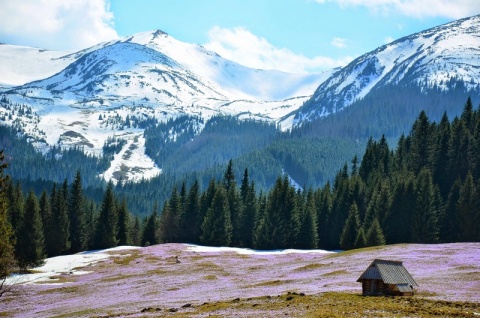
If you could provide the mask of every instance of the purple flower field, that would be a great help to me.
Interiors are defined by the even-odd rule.
[[[29,283],[24,281],[14,287],[14,294],[5,294],[0,301],[0,315],[19,317],[83,316],[87,317],[107,315],[134,316],[144,308],[178,308],[188,304],[199,305],[203,303],[261,296],[274,296],[290,292],[312,294],[331,292],[361,293],[361,284],[355,282],[374,258],[401,260],[417,282],[419,286],[414,297],[454,301],[466,301],[480,304],[480,243],[458,243],[454,244],[422,245],[408,244],[386,246],[335,253],[320,251],[286,251],[264,252],[240,249],[219,249],[180,244],[167,244],[138,249],[121,249],[108,252],[111,256],[81,268],[73,268],[68,272],[59,273],[55,272]],[[84,275],[74,275],[77,271]]]

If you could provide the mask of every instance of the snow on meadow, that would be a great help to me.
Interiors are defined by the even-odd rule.
[[[63,275],[58,283],[64,285],[53,285],[48,281],[37,280],[16,286],[20,292],[5,299],[2,310],[14,317],[49,317],[57,315],[76,316],[109,315],[134,316],[146,308],[179,308],[190,305],[195,307],[203,304],[265,296],[275,296],[290,293],[301,293],[312,295],[328,292],[361,294],[361,285],[355,281],[375,258],[401,260],[419,285],[416,296],[432,299],[454,301],[467,301],[480,304],[480,243],[459,243],[433,245],[405,244],[370,248],[336,253],[318,250],[308,251],[295,250],[265,251],[222,247],[217,248],[183,244],[164,244],[137,249],[101,251],[74,255],[69,266],[59,265],[70,262],[69,258],[48,260],[46,264],[59,264],[51,274],[72,271],[89,272],[83,275]],[[95,259],[82,265],[73,260],[80,255],[86,257],[94,253],[107,254],[108,258]]]
[[[91,273],[89,271],[83,270],[79,270],[79,268],[85,269],[87,267],[108,259],[112,256],[111,252],[128,250],[133,249],[138,249],[138,247],[126,246],[120,246],[114,248],[95,251],[88,251],[70,255],[58,256],[46,259],[45,264],[39,267],[34,268],[30,274],[14,274],[9,277],[6,282],[8,284],[54,284],[52,285],[62,284],[57,276],[66,275],[79,275]]]

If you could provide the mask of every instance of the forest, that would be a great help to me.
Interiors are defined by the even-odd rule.
[[[42,263],[45,257],[78,252],[87,249],[99,249],[123,245],[149,245],[161,243],[180,242],[217,246],[234,246],[261,249],[348,249],[387,244],[405,243],[480,242],[480,109],[473,109],[472,102],[468,99],[460,116],[450,120],[445,112],[439,123],[430,120],[423,110],[415,120],[408,135],[401,136],[395,149],[390,148],[384,136],[378,140],[370,138],[361,160],[355,156],[339,170],[332,183],[328,182],[322,187],[301,188],[293,185],[287,175],[278,175],[270,190],[257,189],[255,182],[249,177],[250,169],[245,168],[240,179],[235,175],[234,161],[230,160],[221,177],[212,177],[203,192],[199,180],[195,180],[188,185],[185,180],[173,185],[168,198],[163,202],[154,197],[150,214],[142,218],[129,213],[127,198],[111,183],[107,185],[99,205],[85,194],[81,172],[77,171],[72,182],[53,183],[38,196],[31,190],[24,194],[20,183],[8,177],[4,151],[0,153],[1,170],[0,179],[0,273],[4,278],[14,263],[23,271]]]

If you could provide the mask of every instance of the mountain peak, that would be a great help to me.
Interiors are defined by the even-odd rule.
[[[154,39],[161,36],[167,36],[169,35],[165,32],[159,29],[155,30],[152,34],[153,35],[153,39]]]
[[[480,45],[480,15],[472,17],[458,20],[407,36],[380,47],[359,57],[324,81],[317,89],[312,98],[297,114],[296,123],[321,117],[337,112],[363,99],[369,94],[385,87],[390,86],[415,87],[422,91],[433,89],[445,92],[451,89],[451,82],[462,82],[468,91],[480,87],[480,61],[478,57],[478,49]]]

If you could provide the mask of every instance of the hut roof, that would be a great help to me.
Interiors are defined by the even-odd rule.
[[[356,282],[360,282],[363,280],[367,280],[376,279],[383,280],[384,283],[389,284],[408,284],[414,286],[418,286],[418,285],[403,265],[401,261],[395,261],[375,259],[360,277]]]

